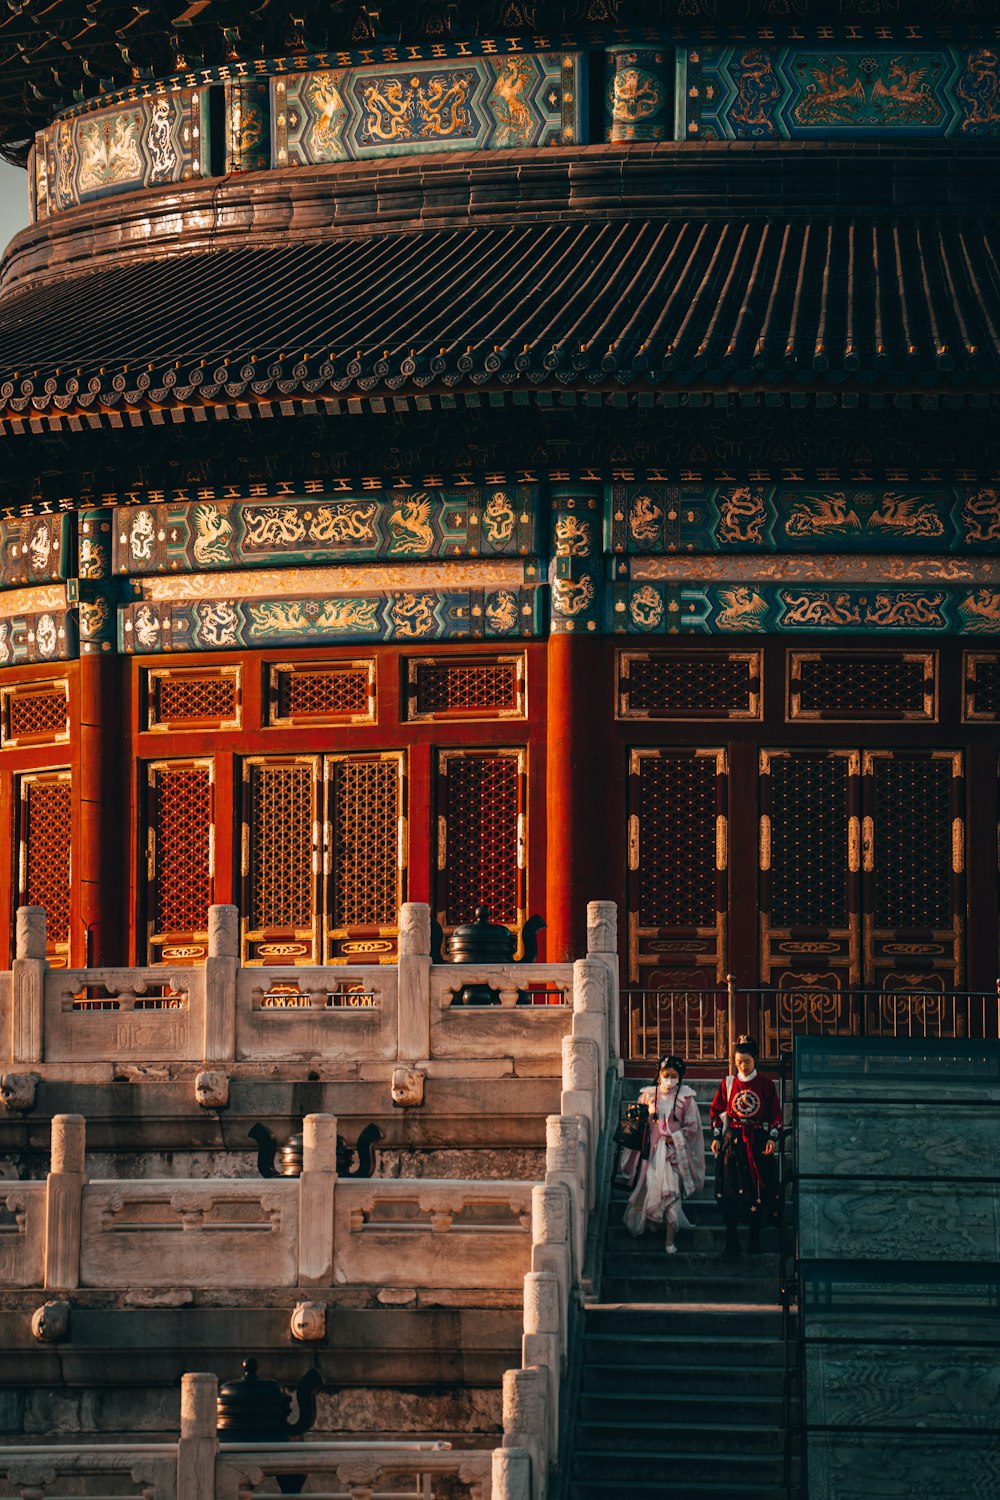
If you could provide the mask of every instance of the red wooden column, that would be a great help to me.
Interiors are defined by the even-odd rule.
[[[123,872],[128,863],[128,832],[131,825],[129,778],[124,772],[124,749],[130,734],[120,715],[120,681],[123,666],[115,651],[115,611],[111,580],[111,510],[99,509],[81,512],[79,519],[80,640],[78,764],[74,773],[79,790],[79,822],[74,850],[79,909],[71,936],[71,963],[97,966],[125,962],[122,914]]]
[[[551,506],[552,561],[550,565],[551,611],[547,671],[546,836],[546,956],[549,962],[562,962],[586,955],[586,902],[613,898],[606,860],[608,717],[612,698],[603,690],[604,674],[602,548],[603,488],[582,485],[553,490]]]
[[[599,638],[553,633],[548,644],[548,709],[546,779],[546,955],[549,962],[563,962],[586,955],[586,906],[588,901],[611,899],[613,895],[606,852],[609,809],[606,783],[608,768],[607,704],[602,689],[605,673],[604,642]]]

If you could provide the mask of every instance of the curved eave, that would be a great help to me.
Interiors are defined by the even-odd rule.
[[[1000,265],[988,222],[976,219],[690,218],[653,221],[632,218],[462,227],[206,251],[107,266],[10,293],[0,303],[0,419],[79,418],[101,411],[144,412],[267,404],[293,410],[302,400],[362,400],[518,390],[853,390],[980,391],[1000,384]]]

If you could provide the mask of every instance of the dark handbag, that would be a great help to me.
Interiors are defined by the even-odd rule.
[[[615,1141],[623,1150],[641,1151],[646,1138],[649,1122],[648,1107],[638,1103],[630,1103],[625,1106],[625,1117],[620,1120],[614,1136]]]

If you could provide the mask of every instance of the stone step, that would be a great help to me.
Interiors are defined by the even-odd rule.
[[[655,1388],[659,1382],[682,1384],[685,1395],[711,1394],[717,1399],[720,1392],[760,1395],[780,1399],[784,1391],[784,1346],[773,1344],[743,1346],[743,1354],[727,1362],[725,1357],[733,1346],[719,1341],[702,1349],[686,1347],[683,1371],[679,1373],[676,1344],[665,1341],[661,1356],[650,1354],[631,1360],[611,1358],[613,1350],[605,1345],[592,1350],[585,1346],[580,1378],[582,1394],[605,1392],[613,1395],[626,1391],[643,1391],[647,1385]]]
[[[614,1478],[581,1476],[571,1479],[567,1492],[568,1500],[627,1500],[632,1500],[638,1487],[654,1498],[669,1494],[670,1500],[719,1500],[722,1493],[719,1480],[709,1472],[704,1482],[686,1472],[689,1466],[685,1463],[680,1471],[669,1475],[669,1490],[665,1485],[665,1477],[663,1472],[646,1477],[645,1473],[626,1477],[621,1472],[621,1462],[619,1457]],[[801,1500],[801,1490],[794,1484],[789,1495],[782,1483],[749,1483],[737,1480],[739,1500]]]
[[[695,1414],[688,1420],[683,1413],[664,1412],[660,1419],[630,1419],[626,1411],[586,1422],[578,1421],[575,1430],[574,1452],[581,1455],[593,1451],[608,1453],[616,1450],[634,1456],[665,1451],[680,1454],[688,1453],[737,1452],[744,1458],[771,1460],[784,1453],[784,1435],[780,1423],[759,1423],[753,1418],[737,1421],[731,1419],[728,1407],[712,1411],[708,1403],[702,1403],[701,1419]]]
[[[681,1230],[677,1236],[678,1252],[695,1250],[699,1253],[721,1253],[726,1237],[725,1226],[717,1222],[712,1223],[702,1222],[685,1207],[685,1211],[695,1227],[691,1231]],[[641,1249],[655,1245],[661,1248],[665,1238],[665,1230],[649,1228],[643,1236],[633,1237],[621,1223],[608,1226],[605,1237],[605,1253],[627,1253],[631,1248]],[[761,1234],[761,1250],[777,1258],[780,1248],[780,1230],[766,1227]],[[747,1226],[740,1226],[739,1235],[743,1249],[747,1246],[749,1235]]]
[[[603,1296],[601,1303],[588,1305],[586,1309],[586,1341],[607,1337],[641,1345],[643,1349],[683,1335],[686,1341],[698,1339],[756,1346],[762,1340],[783,1341],[782,1311],[769,1299],[762,1302],[749,1297],[722,1307],[660,1301],[631,1304]]]
[[[642,1276],[629,1274],[620,1276],[602,1276],[602,1297],[610,1301],[647,1303],[668,1302],[689,1304],[693,1306],[716,1305],[722,1310],[732,1306],[735,1299],[777,1305],[777,1289],[774,1279],[748,1277],[738,1282],[723,1276],[686,1277],[672,1274],[668,1277],[654,1275]]]
[[[601,1493],[607,1500],[632,1494],[636,1485],[647,1486],[649,1495],[679,1500],[708,1496],[719,1500],[731,1486],[742,1500],[751,1495],[782,1494],[784,1464],[783,1453],[759,1454],[743,1450],[741,1430],[722,1427],[718,1435],[719,1448],[677,1448],[664,1433],[657,1448],[635,1452],[626,1447],[600,1448],[596,1444],[574,1452],[571,1475],[574,1485],[584,1481],[590,1494]],[[603,1490],[590,1488],[603,1482]]]
[[[720,1422],[720,1405],[724,1403],[725,1424],[745,1424],[765,1430],[780,1430],[784,1411],[780,1384],[777,1392],[734,1391],[726,1377],[711,1390],[691,1391],[688,1386],[689,1367],[685,1364],[683,1368],[665,1372],[659,1390],[655,1378],[648,1372],[635,1371],[638,1378],[632,1388],[623,1387],[615,1391],[582,1392],[577,1407],[577,1424],[596,1430],[609,1423],[616,1427],[647,1425],[663,1432],[681,1423],[692,1431],[718,1433]]]

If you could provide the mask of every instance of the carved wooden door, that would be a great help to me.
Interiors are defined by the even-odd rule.
[[[51,967],[67,967],[69,960],[72,824],[72,791],[70,770],[56,770],[22,775],[17,780],[18,817],[17,882],[17,905],[43,906],[46,912],[46,954]]]
[[[488,907],[491,922],[506,924],[513,932],[523,924],[526,914],[526,831],[527,751],[522,747],[441,751],[437,763],[437,839],[436,906],[438,919],[446,932],[472,920],[479,904]]]
[[[937,991],[960,988],[964,982],[965,886],[964,767],[962,753],[948,750],[921,752],[878,750],[863,753],[863,883],[865,984],[882,992]]]
[[[398,909],[403,900],[406,858],[405,763],[402,751],[383,754],[272,756],[248,758],[243,764],[242,899],[241,917],[244,963],[308,964],[393,961],[396,953]]]
[[[207,955],[208,909],[214,900],[215,823],[215,789],[214,766],[212,759],[154,761],[146,766],[147,950],[149,963],[198,963]]]

